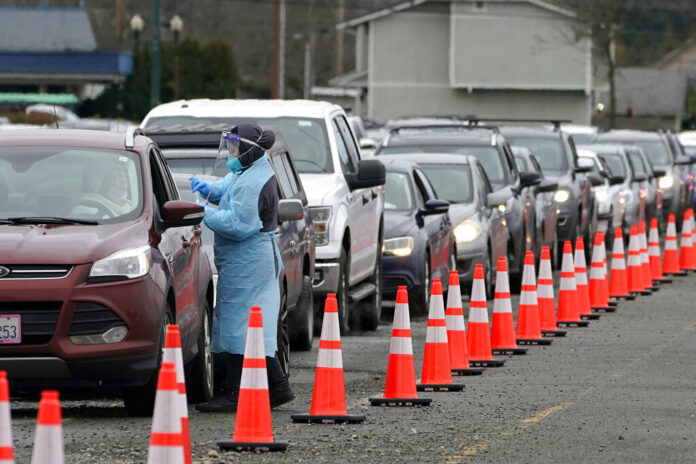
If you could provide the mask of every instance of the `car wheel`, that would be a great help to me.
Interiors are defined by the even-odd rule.
[[[213,358],[211,350],[212,322],[210,308],[207,300],[203,310],[201,326],[198,339],[198,354],[195,359],[192,372],[188,379],[187,386],[188,400],[192,403],[201,403],[209,401],[212,398],[214,389],[214,367]]]
[[[339,260],[339,279],[337,292],[336,296],[338,309],[339,323],[341,335],[347,334],[349,330],[350,304],[349,289],[349,274],[350,268],[349,257],[345,248],[342,248]],[[324,304],[321,305],[323,315]]]
[[[426,252],[422,274],[421,284],[419,288],[416,289],[414,302],[410,303],[411,313],[415,316],[425,316],[428,314],[429,306],[429,296],[431,281],[430,256],[428,252]]]
[[[304,276],[300,296],[298,302],[294,310],[289,316],[290,345],[293,350],[306,351],[311,349],[314,333],[314,314],[313,301],[314,303],[312,280],[310,276]]]
[[[361,328],[364,330],[373,331],[377,329],[381,317],[382,307],[382,247],[380,243],[378,247],[374,272],[369,281],[375,288],[375,292],[370,296],[365,298],[359,302],[359,313],[361,316]]]
[[[288,326],[287,293],[284,287],[281,296],[281,301],[278,319],[277,336],[277,357],[284,374],[289,374],[290,348],[290,344]]]
[[[167,303],[163,315],[158,346],[156,367],[148,383],[142,386],[125,388],[123,392],[123,399],[126,410],[130,416],[145,417],[152,416],[156,392],[156,389],[163,351],[167,325],[173,324],[173,318],[171,309]]]

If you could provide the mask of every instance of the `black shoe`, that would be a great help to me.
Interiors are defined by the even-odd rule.
[[[274,409],[278,407],[295,399],[296,397],[289,387],[279,391],[272,391],[269,396],[271,409]]]
[[[201,412],[236,412],[238,403],[238,394],[229,394],[227,395],[222,395],[207,402],[195,405],[195,409]]]

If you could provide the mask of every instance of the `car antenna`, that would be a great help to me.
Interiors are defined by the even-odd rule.
[[[55,120],[55,122],[56,128],[59,129],[59,125],[58,120],[56,108],[54,103],[53,107]]]

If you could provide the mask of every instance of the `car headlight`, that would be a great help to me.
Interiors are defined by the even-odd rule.
[[[414,247],[414,241],[413,237],[399,237],[395,238],[385,239],[383,244],[382,251],[383,255],[388,255],[400,257],[408,256],[412,254]]]
[[[468,219],[461,222],[454,228],[454,232],[455,238],[457,243],[466,243],[471,242],[478,238],[482,234],[482,229],[479,223],[473,220]]]
[[[309,207],[309,213],[314,225],[314,230],[315,246],[321,246],[328,245],[329,241],[329,223],[332,213],[332,207]]]
[[[564,203],[568,201],[570,197],[570,193],[568,190],[564,189],[558,189],[554,194],[554,201],[558,203]]]
[[[133,279],[141,277],[145,275],[149,272],[151,263],[151,253],[149,244],[137,247],[125,249],[117,252],[107,257],[95,262],[92,266],[89,275],[89,280],[110,280]]]
[[[598,201],[604,203],[607,199],[608,195],[606,190],[597,190],[599,191],[595,191],[595,196]]]
[[[659,178],[658,183],[659,188],[663,189],[664,190],[670,189],[674,184],[674,178],[670,175],[666,175]]]

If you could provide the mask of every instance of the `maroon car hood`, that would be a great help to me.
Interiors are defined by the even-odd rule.
[[[148,240],[147,221],[140,220],[117,224],[87,225],[0,225],[0,264],[68,264],[72,265],[94,262],[122,249],[146,244]]]

